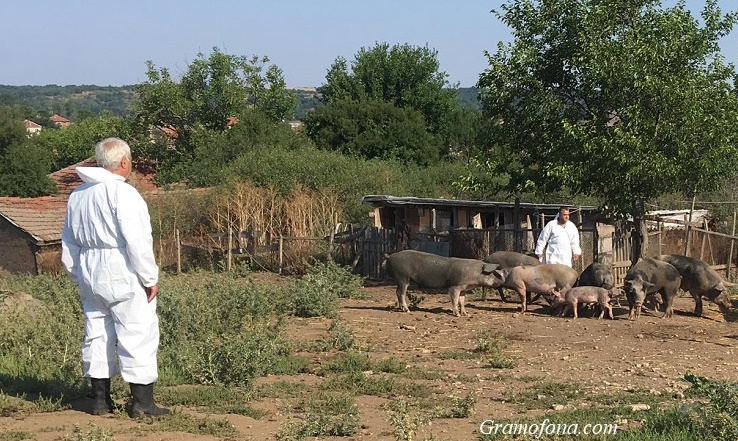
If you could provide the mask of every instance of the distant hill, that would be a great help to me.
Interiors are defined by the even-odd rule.
[[[93,85],[63,86],[52,85],[40,86],[16,86],[0,85],[0,104],[26,104],[36,111],[50,114],[60,114],[73,121],[78,120],[85,116],[97,116],[105,110],[115,116],[124,116],[130,102],[134,95],[133,86],[97,86]]]
[[[98,116],[105,110],[114,116],[124,117],[135,94],[133,85],[121,86],[105,86],[85,85],[59,86],[55,85],[37,86],[18,86],[0,85],[0,105],[7,104],[24,104],[39,112],[49,114],[60,114],[71,120],[76,121],[86,116]],[[298,102],[294,115],[294,119],[303,119],[309,109],[316,107],[320,103],[318,88],[298,88],[294,90],[298,98]],[[459,89],[459,102],[461,106],[476,109],[482,108],[478,99],[479,89],[472,87]]]

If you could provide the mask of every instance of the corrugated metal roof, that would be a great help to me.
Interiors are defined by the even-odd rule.
[[[498,208],[511,208],[517,205],[513,202],[481,201],[451,199],[435,198],[400,197],[385,195],[367,195],[362,198],[362,203],[366,203],[376,207],[389,205],[394,206],[410,205],[427,206],[434,206],[441,205],[445,206],[466,207],[487,208],[491,209]],[[557,211],[563,204],[545,204],[521,203],[518,205],[522,208],[540,209]],[[594,206],[581,206],[582,211],[596,211],[599,209]]]

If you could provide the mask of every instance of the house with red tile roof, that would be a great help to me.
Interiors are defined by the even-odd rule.
[[[67,128],[71,125],[71,121],[64,117],[57,114],[53,114],[49,119],[50,121],[58,127],[63,128]]]
[[[42,126],[30,120],[27,119],[23,121],[23,123],[24,127],[30,136],[39,132],[42,130]]]
[[[57,195],[32,198],[0,197],[0,273],[30,274],[35,275],[42,273],[58,273],[63,270],[60,263],[61,235],[64,223],[68,196],[82,182],[75,171],[78,166],[96,166],[94,159],[89,159],[50,174],[49,176],[55,184],[58,191]],[[138,164],[129,182],[141,192],[144,193],[158,189],[153,182],[153,173]]]

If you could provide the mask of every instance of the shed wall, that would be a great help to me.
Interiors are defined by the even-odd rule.
[[[35,257],[35,246],[29,242],[21,231],[9,222],[3,218],[0,218],[0,270],[16,274],[29,274],[36,275],[37,271]]]

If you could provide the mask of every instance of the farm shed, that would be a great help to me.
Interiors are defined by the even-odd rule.
[[[67,202],[66,197],[46,196],[47,197],[30,198],[0,197],[0,271],[18,274],[30,274],[35,275],[45,272],[57,272],[61,270],[60,262],[61,234],[63,226]]]
[[[367,251],[366,262],[375,262],[382,258],[370,256],[405,249],[414,249],[446,256],[476,258],[482,258],[496,250],[512,250],[528,253],[534,250],[537,237],[544,225],[555,217],[561,205],[525,203],[406,197],[398,197],[386,195],[366,195],[361,201],[373,207],[373,211],[369,213],[375,229],[394,231],[391,242]],[[615,234],[615,227],[602,222],[601,212],[594,206],[571,207],[572,213],[571,219],[579,228],[584,255],[580,265],[587,265],[595,260],[611,263],[613,259],[613,238]],[[367,275],[376,272],[368,269]]]

